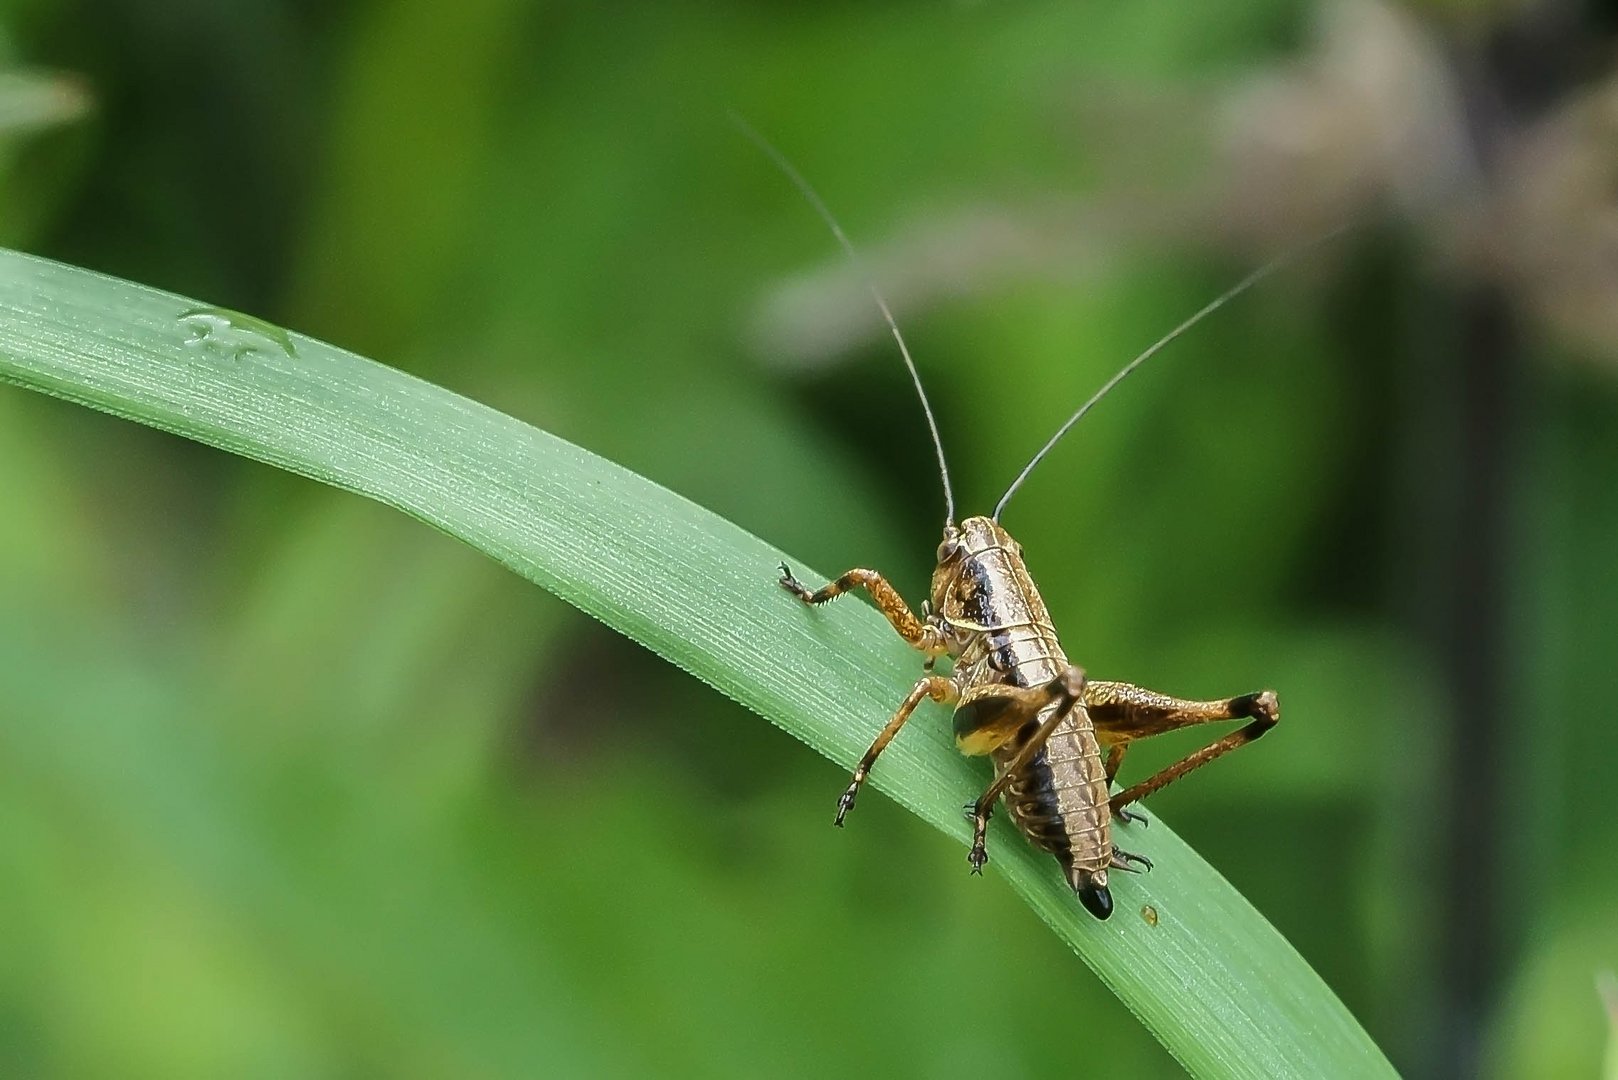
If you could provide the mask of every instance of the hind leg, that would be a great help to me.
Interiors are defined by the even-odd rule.
[[[1124,807],[1156,791],[1203,764],[1259,738],[1279,721],[1278,696],[1268,690],[1217,701],[1185,701],[1125,683],[1091,682],[1085,687],[1085,701],[1101,738],[1113,744],[1108,761],[1110,771],[1115,771],[1129,741],[1189,726],[1216,721],[1248,718],[1251,722],[1112,797],[1109,804],[1113,814],[1120,814]]]

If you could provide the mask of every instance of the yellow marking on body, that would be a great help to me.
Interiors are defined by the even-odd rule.
[[[943,614],[944,621],[953,627],[980,633],[995,633],[1022,627],[1030,627],[1055,635],[1054,626],[1036,619],[1024,619],[992,626],[981,624]]]
[[[982,633],[992,633],[998,628],[990,627],[954,617],[946,615],[943,617],[946,623],[955,628]]]
[[[1009,736],[992,732],[984,729],[979,729],[956,738],[957,749],[966,756],[981,756],[989,754],[1006,742]]]

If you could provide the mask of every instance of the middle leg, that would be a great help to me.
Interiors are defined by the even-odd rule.
[[[858,793],[878,757],[909,718],[924,697],[943,703],[953,703],[959,696],[957,685],[951,679],[943,676],[926,676],[918,681],[862,757],[854,772],[851,783],[839,799],[834,825],[843,827],[845,815],[853,808]]]

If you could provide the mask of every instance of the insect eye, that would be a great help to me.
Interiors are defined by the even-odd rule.
[[[959,555],[962,549],[959,542],[948,538],[937,548],[937,562],[941,564],[951,561]]]

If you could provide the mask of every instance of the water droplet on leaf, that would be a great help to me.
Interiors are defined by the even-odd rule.
[[[266,357],[279,353],[290,359],[296,359],[296,351],[290,336],[286,330],[250,315],[219,307],[198,307],[182,313],[178,320],[187,333],[185,341],[187,347],[216,356],[226,357],[239,362],[256,355]]]

